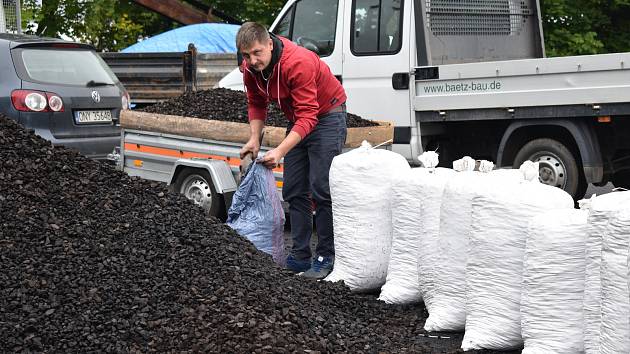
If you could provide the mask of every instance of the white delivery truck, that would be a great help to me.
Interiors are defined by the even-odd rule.
[[[629,187],[630,178],[630,53],[552,58],[545,58],[539,2],[532,0],[289,0],[269,30],[318,53],[342,83],[348,95],[347,110],[365,117],[394,122],[394,143],[390,149],[405,156],[413,164],[418,164],[417,156],[425,150],[438,150],[444,165],[464,155],[495,161],[499,167],[518,166],[526,159],[540,161],[541,181],[562,188],[577,198],[583,195],[589,182],[600,186],[611,180],[616,186]],[[242,90],[241,73],[235,70],[220,81],[219,86]]]

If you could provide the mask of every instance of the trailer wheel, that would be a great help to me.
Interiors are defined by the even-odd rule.
[[[178,175],[174,184],[174,189],[199,206],[206,210],[209,215],[221,218],[225,215],[225,208],[221,197],[217,192],[210,175],[206,170],[191,168],[184,168]]]
[[[539,162],[540,182],[560,188],[564,190],[575,198],[578,199],[582,197],[586,191],[587,184],[583,181],[576,158],[572,152],[563,144],[557,140],[546,138],[539,138],[526,143],[519,151],[516,156],[513,163],[513,168],[518,168],[523,162],[527,160]]]

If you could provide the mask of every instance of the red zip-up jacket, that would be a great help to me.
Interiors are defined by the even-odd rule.
[[[303,140],[312,131],[318,123],[318,117],[345,102],[346,98],[345,92],[339,81],[335,78],[327,64],[322,61],[315,53],[297,45],[285,38],[277,36],[282,42],[284,46],[280,58],[273,68],[269,79],[265,83],[260,73],[248,67],[244,60],[243,65],[243,77],[247,92],[248,104],[248,120],[265,120],[267,116],[267,104],[272,100],[276,102],[289,121],[294,122],[292,130],[299,134]]]

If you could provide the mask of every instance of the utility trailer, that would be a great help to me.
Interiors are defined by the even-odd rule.
[[[121,142],[120,151],[109,156],[116,161],[118,168],[132,176],[138,176],[145,179],[167,183],[172,189],[181,193],[196,204],[207,210],[210,215],[224,219],[239,181],[239,167],[241,163],[239,152],[244,143],[248,141],[250,132],[249,125],[245,123],[237,123],[141,112],[129,110],[121,112]],[[359,128],[348,128],[345,150],[358,147],[364,139],[374,145],[390,143],[393,136],[393,125],[388,122],[379,122],[378,126]],[[266,126],[264,131],[260,155],[280,144],[285,137],[286,129]],[[273,170],[278,190],[281,191],[283,164]]]

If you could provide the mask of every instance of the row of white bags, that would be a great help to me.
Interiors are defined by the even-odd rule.
[[[418,268],[418,253],[430,251],[425,258],[432,258],[439,236],[442,193],[447,181],[457,175],[454,188],[467,188],[468,181],[484,175],[502,176],[515,180],[523,180],[521,172],[500,170],[489,173],[473,172],[475,161],[469,158],[460,160],[465,164],[460,168],[468,171],[457,173],[452,169],[434,168],[410,168],[405,158],[398,154],[385,150],[375,149],[366,143],[359,148],[338,156],[333,161],[330,173],[330,184],[333,207],[336,257],[334,270],[326,280],[333,281],[343,280],[348,287],[355,291],[369,291],[381,288],[389,277],[382,296],[384,301],[395,303],[418,302],[422,297],[417,282],[419,272],[425,274],[424,279],[433,279],[434,264],[427,262]],[[455,221],[451,223],[455,228],[470,223]],[[424,162],[431,167],[437,164],[437,154],[434,161]],[[459,201],[453,201],[453,205],[458,209]],[[463,213],[468,220],[470,215]]]
[[[367,145],[335,158],[330,175],[335,231],[336,265],[327,281],[343,280],[354,291],[364,291],[382,288],[380,299],[390,303],[403,303],[424,300],[430,315],[425,328],[433,331],[466,329],[463,348],[503,349],[521,345],[525,339],[526,349],[533,353],[555,343],[571,352],[581,345],[582,318],[582,297],[586,314],[588,296],[584,295],[584,287],[594,295],[596,308],[603,300],[596,286],[589,288],[589,266],[599,269],[597,245],[585,248],[584,241],[597,244],[597,232],[586,233],[586,212],[574,210],[572,198],[559,189],[523,180],[523,175],[500,170],[487,173],[426,168],[410,169],[405,159],[389,151],[372,149]],[[597,323],[597,338],[606,336],[605,326],[600,319]],[[588,225],[598,224],[591,212]],[[606,339],[620,334],[616,327]],[[627,283],[624,279],[625,293],[616,292],[617,297],[627,293]],[[588,321],[584,320],[586,342]],[[592,252],[592,260],[583,255]],[[618,257],[627,257],[627,250]],[[600,252],[603,238],[599,236]]]

